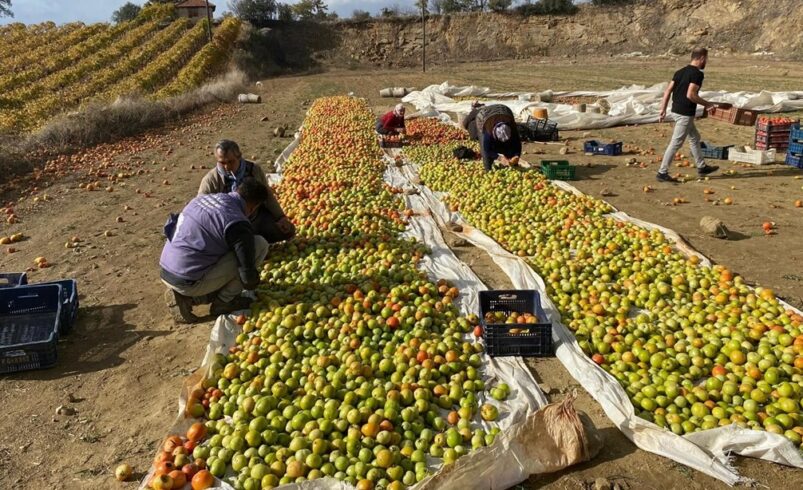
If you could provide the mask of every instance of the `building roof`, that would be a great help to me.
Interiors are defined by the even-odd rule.
[[[176,4],[176,8],[206,8],[206,0],[187,0],[177,5]],[[210,2],[208,4],[211,9],[214,10],[216,6]]]

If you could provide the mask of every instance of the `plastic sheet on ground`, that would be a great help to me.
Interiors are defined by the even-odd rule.
[[[455,97],[482,97],[486,104],[505,104],[523,121],[533,107],[547,108],[550,119],[557,122],[560,130],[596,129],[616,126],[655,123],[658,119],[661,99],[667,84],[663,83],[648,87],[635,85],[611,91],[546,92],[541,94],[523,92],[493,93],[490,89],[471,86],[457,87],[444,82],[407,95],[400,100],[415,106],[418,112],[411,116],[439,117],[446,113],[455,113],[460,118],[471,110],[471,100],[455,100]],[[777,92],[762,91],[758,93],[746,92],[702,91],[701,97],[716,102],[728,102],[736,107],[773,113],[803,110],[803,91]],[[579,112],[572,105],[541,102],[544,94],[573,97],[597,97],[606,101],[608,111],[592,112],[588,107],[602,108],[595,104],[587,104],[587,112]],[[673,120],[673,115],[669,113],[666,120]],[[702,114],[702,109],[698,109],[698,115]]]
[[[483,353],[483,365],[480,371],[488,387],[503,382],[511,387],[511,396],[502,402],[490,399],[483,393],[478,396],[479,402],[497,405],[500,414],[496,424],[501,430],[493,445],[473,451],[459,459],[453,466],[461,471],[441,471],[441,464],[431,466],[436,476],[413,486],[412,490],[482,488],[502,490],[525,480],[532,474],[554,472],[591,459],[601,447],[601,440],[591,426],[586,427],[572,406],[573,397],[551,405],[520,357],[491,358]],[[427,203],[418,196],[405,196],[406,205],[417,212],[404,234],[428,245],[432,251],[421,262],[421,267],[431,279],[446,279],[460,289],[457,305],[463,314],[477,313],[479,309],[478,291],[488,289],[468,266],[457,258],[445,243],[435,221],[429,216]],[[193,388],[199,386],[217,354],[226,354],[236,343],[236,337],[242,332],[233,315],[222,315],[215,321],[200,368],[183,381],[177,418],[168,434],[184,434],[194,420],[185,416],[186,403]],[[276,487],[283,490],[354,490],[353,486],[329,477],[321,479]],[[299,143],[300,136],[297,132],[295,138],[276,161],[277,174],[268,174],[272,183],[281,180],[281,169]],[[407,179],[390,167],[385,177],[391,185],[401,184]],[[155,468],[151,468],[140,482],[139,490],[146,490]],[[233,490],[232,486],[218,479],[212,490]],[[478,417],[473,421],[487,429],[492,426]]]
[[[412,183],[419,182],[416,165],[410,164],[402,167],[401,172],[407,179],[403,186],[415,188],[426,202],[432,214],[440,224],[457,223],[463,225],[463,233],[457,233],[476,246],[486,251],[494,261],[509,277],[516,289],[537,289],[540,293],[542,305],[552,321],[556,355],[572,376],[599,402],[606,414],[619,429],[641,449],[669,458],[731,485],[750,482],[738,474],[730,462],[732,454],[759,458],[794,467],[803,468],[803,457],[790,441],[778,434],[739,428],[734,425],[698,432],[684,436],[677,435],[637,416],[627,394],[617,380],[594,363],[580,348],[573,334],[560,321],[560,314],[547,295],[545,282],[523,259],[508,252],[495,241],[468,223],[457,213],[451,213],[442,202],[440,196],[425,186]],[[662,227],[633,218],[622,212],[616,212],[611,216],[643,226],[669,232],[666,236],[674,241],[680,250],[704,257],[689,246],[675,233]],[[705,265],[710,265],[710,261],[705,258]],[[785,307],[793,309],[790,305],[784,303]]]

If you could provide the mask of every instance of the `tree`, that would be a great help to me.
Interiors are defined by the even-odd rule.
[[[231,0],[228,4],[230,10],[239,18],[256,26],[263,26],[275,16],[277,12],[277,4],[275,0]]]
[[[463,12],[469,10],[471,2],[470,0],[440,0],[440,9],[443,14],[448,14],[452,13]]]
[[[572,0],[539,0],[538,4],[541,6],[542,14],[552,15],[557,14],[573,14],[577,12],[578,8],[573,2]]]
[[[512,0],[489,0],[488,5],[489,9],[494,12],[503,12],[508,10],[512,4]]]
[[[429,0],[416,0],[415,4],[416,8],[419,12],[423,11],[428,14],[428,6]]]
[[[8,16],[9,17],[13,17],[13,13],[11,10],[11,0],[0,0],[0,17]]]
[[[429,0],[429,10],[439,16],[442,12],[442,6],[443,0]]]
[[[293,6],[289,4],[279,3],[277,6],[277,16],[278,20],[287,22],[295,20]]]
[[[323,0],[301,0],[301,1],[292,6],[293,12],[295,17],[300,20],[324,20],[328,18],[327,12],[328,7]]]
[[[130,21],[136,18],[139,14],[141,10],[141,7],[137,5],[130,2],[123,5],[117,10],[113,12],[112,17],[112,21],[119,24],[120,23]]]
[[[371,14],[368,12],[364,10],[359,9],[355,9],[352,14],[351,18],[356,21],[366,21],[371,19]]]
[[[578,11],[578,7],[574,4],[572,0],[540,0],[535,3],[525,3],[516,7],[515,11],[522,16],[543,15],[557,15],[574,14]]]

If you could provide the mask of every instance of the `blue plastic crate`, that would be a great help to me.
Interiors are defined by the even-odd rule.
[[[792,166],[803,169],[803,156],[796,156],[788,152],[785,159],[785,163]]]
[[[538,292],[534,290],[490,290],[479,292],[480,308],[480,316],[483,327],[483,338],[486,344],[486,350],[490,357],[512,356],[535,357],[547,357],[553,355],[552,340],[552,325],[540,304],[540,297]],[[494,324],[485,322],[485,313],[500,311],[508,314],[513,312],[533,314],[539,318],[539,323],[531,324]],[[511,329],[526,329],[527,333],[511,333]]]
[[[620,155],[623,150],[623,142],[617,142],[606,144],[602,144],[594,140],[589,140],[584,143],[584,152],[596,155],[604,155],[613,156]]]
[[[803,155],[803,142],[795,142],[790,140],[788,148],[788,153],[796,156],[800,156]]]
[[[62,295],[60,333],[68,333],[72,328],[77,317],[79,306],[77,283],[75,279],[68,279],[40,284],[45,285],[51,285],[55,284],[61,286],[62,290]]]
[[[803,129],[801,129],[801,125],[802,124],[798,123],[791,126],[790,133],[790,141],[799,142],[803,142]]]
[[[702,155],[704,158],[726,160],[728,159],[729,149],[735,145],[717,146],[709,145],[703,141],[701,144]]]
[[[32,285],[0,289],[0,373],[9,373],[51,367],[57,360],[56,346],[59,336],[62,290],[60,284]]]
[[[15,287],[27,284],[27,273],[0,273],[0,288]]]

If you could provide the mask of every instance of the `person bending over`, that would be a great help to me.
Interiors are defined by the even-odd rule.
[[[478,112],[476,120],[476,125],[479,136],[480,148],[485,170],[490,171],[497,158],[505,165],[514,166],[518,164],[522,149],[521,141],[516,124],[515,118],[512,112],[507,106],[500,104],[495,104],[482,107]]]
[[[263,237],[254,234],[249,217],[255,213],[268,197],[268,188],[254,178],[245,178],[238,184],[236,192],[199,195],[189,202],[178,216],[172,215],[165,227],[166,241],[160,259],[160,276],[167,289],[165,296],[166,303],[175,321],[179,323],[192,323],[198,320],[192,311],[193,305],[211,303],[210,313],[215,316],[250,307],[251,299],[239,295],[245,290],[254,290],[260,281],[258,267],[267,255],[269,245]]]

